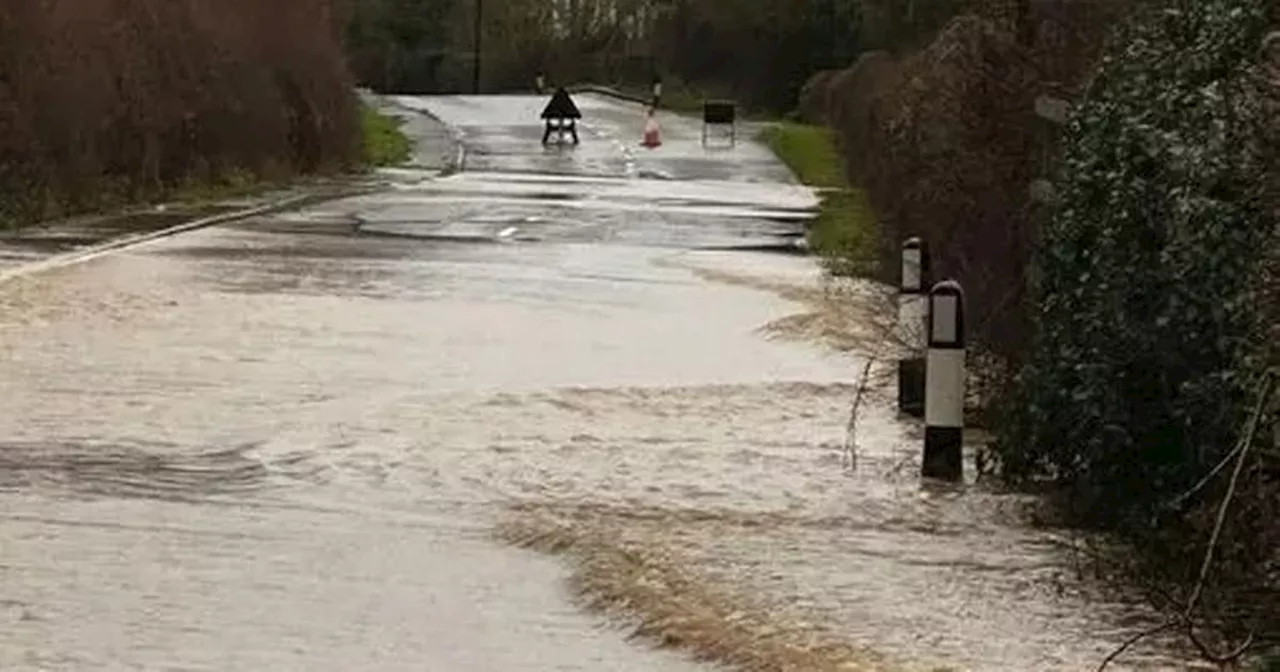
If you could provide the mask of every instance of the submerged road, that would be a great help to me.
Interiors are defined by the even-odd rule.
[[[492,526],[512,504],[593,507],[623,512],[702,511],[670,538],[732,585],[900,660],[986,670],[1081,669],[1125,636],[1124,609],[1051,593],[1059,559],[1048,540],[996,516],[1009,502],[989,494],[930,496],[914,480],[914,436],[882,406],[867,411],[858,478],[845,476],[838,462],[859,359],[814,342],[765,338],[758,329],[801,311],[793,299],[818,276],[807,258],[759,251],[792,245],[814,200],[764,148],[745,139],[733,148],[702,148],[698,123],[664,116],[664,147],[640,149],[640,108],[589,95],[577,98],[586,116],[579,148],[539,146],[541,98],[401,97],[390,102],[414,119],[421,161],[455,160],[460,171],[391,170],[386,190],[290,213],[199,230],[0,284],[0,670],[710,670],[681,654],[650,650],[573,604],[560,562],[494,542]],[[745,516],[770,523],[749,528],[732,522]]]

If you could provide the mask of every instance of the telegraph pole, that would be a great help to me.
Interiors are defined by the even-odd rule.
[[[482,40],[483,10],[483,4],[484,0],[475,0],[474,35],[473,92],[479,95],[481,88],[481,62]]]

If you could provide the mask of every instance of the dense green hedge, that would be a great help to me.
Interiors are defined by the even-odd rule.
[[[1075,487],[1081,514],[1099,523],[1150,526],[1153,515],[1201,477],[1233,447],[1250,404],[1257,374],[1262,367],[1256,321],[1258,268],[1263,250],[1272,244],[1275,223],[1258,203],[1254,186],[1260,182],[1238,85],[1257,55],[1268,25],[1264,0],[1173,0],[1146,6],[1116,34],[1098,74],[1067,128],[1057,210],[1038,245],[1034,344],[1030,362],[1021,375],[1022,397],[997,451],[1008,477],[1047,478]]]

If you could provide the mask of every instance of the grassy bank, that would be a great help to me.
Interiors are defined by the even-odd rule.
[[[412,141],[402,132],[403,120],[380,113],[376,108],[362,103],[361,112],[361,127],[362,155],[365,165],[373,167],[398,165],[408,161],[412,151]]]
[[[768,126],[762,131],[761,138],[804,184],[822,189],[820,211],[808,231],[808,244],[820,255],[827,270],[836,275],[869,276],[874,270],[877,240],[876,220],[863,192],[848,185],[833,133],[826,128],[790,122],[784,122]]]

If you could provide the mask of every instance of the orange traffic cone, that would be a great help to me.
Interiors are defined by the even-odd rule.
[[[648,148],[655,148],[661,145],[660,130],[657,122],[653,115],[653,111],[650,110],[647,117],[644,128],[641,145]]]

